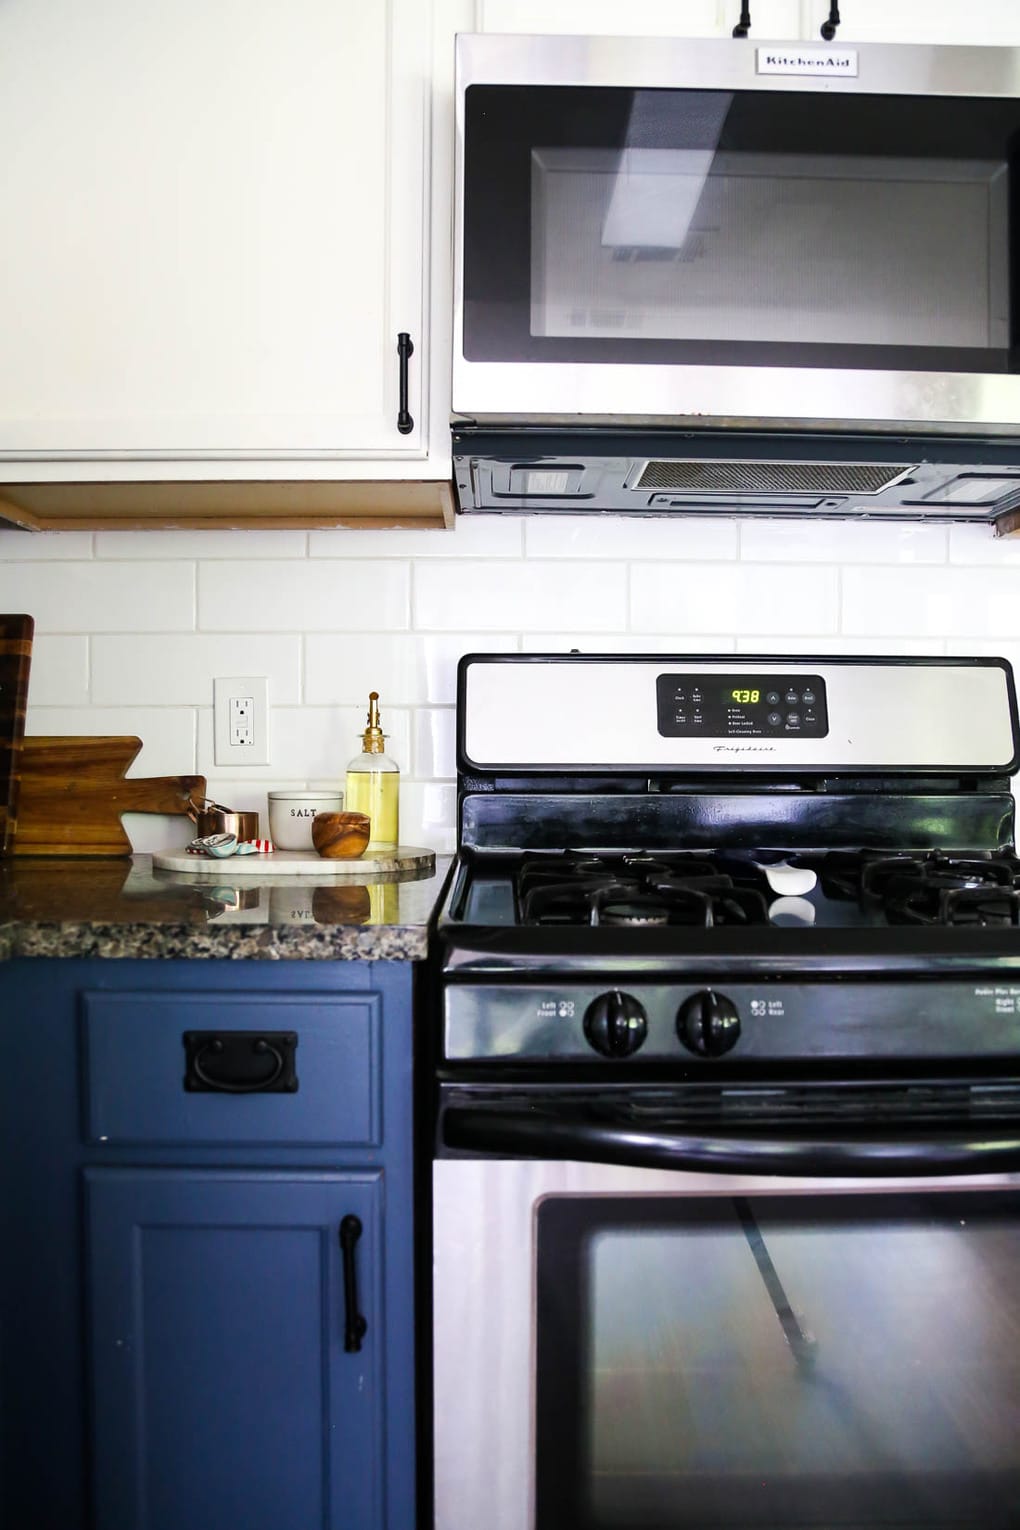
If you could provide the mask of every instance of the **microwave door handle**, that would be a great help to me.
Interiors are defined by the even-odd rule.
[[[920,1134],[907,1130],[889,1137],[863,1134],[851,1137],[740,1135],[725,1131],[698,1134],[602,1119],[594,1120],[565,1105],[556,1115],[522,1108],[447,1107],[441,1120],[442,1145],[453,1149],[533,1159],[572,1159],[629,1166],[705,1172],[780,1175],[788,1177],[878,1177],[1008,1173],[1020,1170],[1020,1135],[997,1136],[975,1133]]]

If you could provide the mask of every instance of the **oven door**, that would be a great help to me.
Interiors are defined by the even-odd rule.
[[[594,1162],[443,1157],[434,1164],[435,1505],[437,1530],[799,1530],[872,1530],[883,1525],[905,1530],[1013,1530],[1020,1496],[1020,1177],[811,1178],[665,1171]]]
[[[1014,434],[1020,409],[1017,295],[1016,150],[1020,125],[1020,50],[872,46],[806,49],[808,69],[772,67],[782,48],[724,40],[468,37],[458,39],[454,413],[480,422],[594,421],[805,426],[981,426]]]

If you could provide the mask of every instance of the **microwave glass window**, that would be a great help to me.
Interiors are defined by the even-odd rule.
[[[675,149],[535,149],[532,154],[531,335],[781,343],[793,336],[816,345],[920,346],[1001,351],[1008,347],[1007,172],[1002,162],[739,153]]]
[[[980,1524],[987,1530],[1015,1527],[1020,1494],[1020,1227],[1017,1204],[990,1211],[971,1198],[939,1194],[925,1198],[866,1197],[867,1205],[748,1199],[623,1202],[551,1198],[538,1209],[538,1530],[634,1530],[895,1525],[907,1530]]]
[[[1020,100],[754,92],[475,85],[465,96],[464,233],[464,353],[469,360],[831,367],[995,373],[1020,370],[1017,331],[1014,145],[1020,141]]]

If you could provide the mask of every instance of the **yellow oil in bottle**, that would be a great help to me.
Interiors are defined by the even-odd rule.
[[[365,813],[371,821],[370,838],[365,854],[384,849],[394,850],[398,843],[399,815],[399,774],[398,770],[362,769],[347,770],[344,805],[345,811]]]
[[[374,853],[393,852],[399,844],[399,767],[384,751],[385,736],[380,725],[377,692],[371,692],[369,698],[368,724],[362,738],[362,752],[349,762],[346,773],[344,806],[346,811],[366,814],[370,820],[370,839],[364,854],[369,857]]]

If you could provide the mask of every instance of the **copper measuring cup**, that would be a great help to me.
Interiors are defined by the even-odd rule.
[[[200,802],[192,801],[189,806],[189,815],[196,825],[197,837],[204,837],[215,834],[233,834],[238,841],[258,839],[259,835],[259,816],[257,811],[235,811],[206,799]]]

